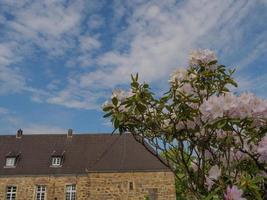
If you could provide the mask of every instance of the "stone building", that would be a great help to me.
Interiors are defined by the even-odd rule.
[[[23,135],[20,129],[16,135],[10,135],[0,136],[0,199],[7,200],[114,200],[133,200],[138,199],[142,200],[148,197],[152,200],[174,200],[175,196],[174,177],[171,171],[150,153],[129,134],[122,135],[98,134],[72,134],[71,130],[65,135],[56,135],[52,134],[42,135]]]

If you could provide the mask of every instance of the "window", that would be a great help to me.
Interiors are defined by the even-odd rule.
[[[46,186],[44,185],[37,185],[36,188],[36,198],[34,199],[39,200],[45,200],[46,196]]]
[[[7,157],[6,160],[6,165],[4,166],[9,167],[15,167],[16,161],[16,157]]]
[[[52,157],[52,166],[56,166],[57,167],[61,166],[61,157]]]
[[[67,185],[66,188],[66,200],[76,200],[76,185],[74,184],[72,185]]]
[[[133,190],[134,189],[134,185],[133,182],[129,182],[129,190]]]
[[[6,200],[15,200],[16,199],[16,195],[17,187],[15,186],[7,186],[6,193]]]

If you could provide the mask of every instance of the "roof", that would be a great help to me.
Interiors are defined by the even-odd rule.
[[[71,138],[66,135],[45,134],[47,135],[23,135],[20,139],[13,135],[0,136],[0,175],[30,175],[61,174],[81,174],[89,172],[117,172],[140,171],[168,171],[170,170],[148,151],[146,149],[143,145],[135,141],[135,140],[131,134],[116,135],[118,134],[74,134]],[[18,161],[15,168],[5,168],[5,158],[9,155],[18,155]],[[51,167],[51,157],[54,155],[64,155],[64,161],[62,167]]]

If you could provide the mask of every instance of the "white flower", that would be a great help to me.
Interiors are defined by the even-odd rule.
[[[203,102],[204,103],[200,106],[200,110],[203,115],[203,120],[212,120],[221,117],[225,116],[233,118],[239,118],[243,119],[249,117],[254,117],[255,124],[258,125],[262,124],[262,119],[267,119],[267,100],[263,100],[250,93],[243,93],[238,97],[231,93],[227,93],[227,94],[219,96],[213,96]]]
[[[235,186],[230,187],[229,185],[227,188],[227,190],[225,194],[224,195],[224,200],[246,200],[246,198],[242,198],[243,191],[242,190],[237,188],[237,186],[233,185]]]
[[[117,100],[121,102],[125,101],[126,97],[127,98],[126,92],[122,90],[118,89],[114,89],[116,90],[113,90],[112,94],[111,99],[115,98],[119,99]]]
[[[220,117],[223,117],[224,112],[223,107],[223,102],[222,97],[212,96],[207,101],[206,99],[200,107],[200,110],[203,115],[203,119],[206,120],[212,120],[216,119]]]
[[[188,74],[187,70],[183,69],[184,68],[180,68],[176,70],[171,74],[169,81],[169,83],[173,84],[177,84],[184,80],[186,80],[188,77],[187,73]]]
[[[217,58],[214,52],[210,50],[206,49],[204,50],[196,50],[191,52],[189,59],[189,64],[192,66],[203,64],[207,64],[213,61],[216,61],[217,59]]]
[[[212,166],[208,173],[208,177],[206,177],[206,183],[208,186],[208,190],[210,190],[214,184],[215,183],[214,181],[218,180],[218,179],[221,175],[221,171],[219,167],[216,165],[214,166]]]
[[[178,91],[184,93],[182,94],[190,95],[194,93],[194,90],[190,83],[184,83],[181,87],[177,88]]]
[[[220,168],[216,165],[214,166],[212,166],[208,173],[209,178],[215,180],[216,180],[220,177],[221,173],[221,172]]]
[[[223,97],[223,107],[224,111],[232,111],[232,110],[237,108],[239,104],[238,98],[233,94],[231,93],[226,93]]]

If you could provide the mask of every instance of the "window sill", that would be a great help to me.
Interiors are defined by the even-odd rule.
[[[4,166],[4,168],[16,168],[16,166]]]
[[[56,165],[50,165],[51,168],[58,168],[62,167],[62,165],[54,166]]]

